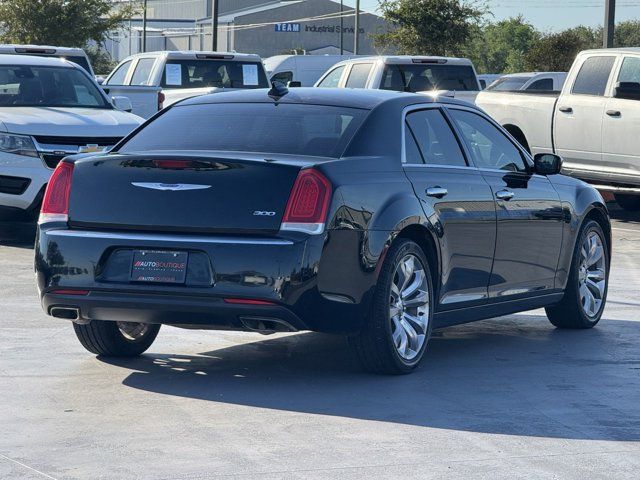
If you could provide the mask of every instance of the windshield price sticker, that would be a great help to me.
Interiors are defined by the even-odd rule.
[[[178,64],[171,64],[167,63],[165,67],[165,71],[166,83],[167,85],[180,86],[182,85],[182,65]]]
[[[242,64],[243,78],[243,83],[246,87],[248,85],[255,86],[259,85],[258,78],[258,64]]]

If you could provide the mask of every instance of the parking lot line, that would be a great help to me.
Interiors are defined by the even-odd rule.
[[[57,480],[56,478],[29,466],[2,454],[0,454],[0,458],[4,459],[11,462],[21,466],[42,476],[49,479],[53,480]]]

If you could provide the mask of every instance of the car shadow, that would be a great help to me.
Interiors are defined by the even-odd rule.
[[[441,330],[435,333],[422,366],[409,376],[382,376],[363,373],[343,338],[311,333],[289,335],[192,355],[149,353],[132,360],[100,358],[105,362],[131,371],[122,383],[128,387],[145,391],[208,401],[213,409],[217,402],[271,409],[446,429],[498,434],[597,440],[640,441],[640,354],[636,348],[640,334],[640,322],[604,320],[597,328],[586,331],[563,331],[552,328],[543,315],[518,315]]]
[[[631,226],[640,226],[640,212],[633,212],[627,211],[618,206],[616,202],[612,202],[607,204],[611,220],[621,224],[625,224]]]
[[[33,249],[34,245],[37,227],[36,222],[6,222],[0,221],[0,246],[9,246],[28,249]]]

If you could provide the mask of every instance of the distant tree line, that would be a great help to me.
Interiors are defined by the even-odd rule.
[[[568,71],[578,51],[602,46],[603,32],[601,27],[580,26],[557,32],[546,32],[538,30],[521,16],[514,17],[495,22],[490,20],[491,14],[486,3],[475,0],[380,0],[379,11],[393,26],[388,32],[374,35],[374,43],[381,52],[393,50],[400,54],[463,56],[471,59],[479,73],[510,73],[526,71]],[[640,46],[640,20],[619,22],[616,26],[614,44],[619,47]]]

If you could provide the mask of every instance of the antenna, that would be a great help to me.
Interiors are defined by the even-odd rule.
[[[268,96],[274,100],[277,101],[284,96],[289,93],[288,89],[283,83],[276,81],[272,81],[272,88],[268,92]]]

